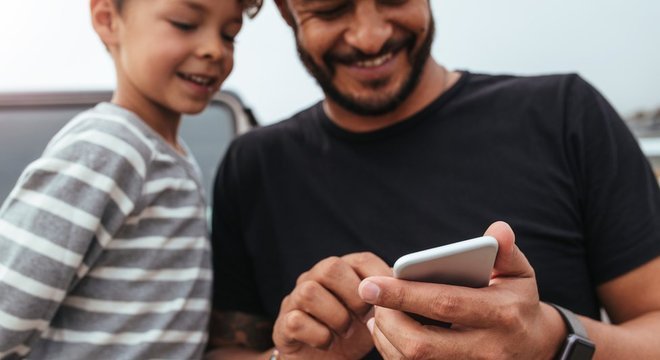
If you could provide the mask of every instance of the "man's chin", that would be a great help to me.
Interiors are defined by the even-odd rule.
[[[398,97],[386,98],[379,97],[378,99],[353,99],[346,96],[339,97],[329,96],[337,105],[355,114],[365,116],[380,116],[394,111],[402,102]]]
[[[332,99],[334,103],[349,111],[359,115],[368,116],[377,116],[386,114],[395,110],[410,94],[409,89],[406,89],[405,83],[401,83],[395,84],[391,83],[392,79],[387,80],[362,86],[360,89],[342,89],[332,84],[332,86],[325,86],[324,91],[328,97]]]

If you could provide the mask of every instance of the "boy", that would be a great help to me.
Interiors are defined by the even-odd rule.
[[[205,211],[206,207],[196,163],[177,135],[181,114],[194,114],[203,110],[233,67],[233,41],[241,28],[243,10],[255,15],[259,3],[240,0],[90,0],[93,27],[111,54],[116,68],[117,84],[111,103],[102,103],[76,117],[51,140],[41,158],[29,165],[0,210],[0,358],[21,358],[96,359],[165,358],[188,359],[201,357],[205,345],[212,277]]]

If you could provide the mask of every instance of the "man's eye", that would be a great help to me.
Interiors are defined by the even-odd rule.
[[[170,20],[171,25],[176,28],[183,31],[191,31],[195,29],[197,25],[188,23]]]
[[[408,2],[408,0],[380,0],[381,3],[385,5],[392,5],[390,6],[402,5]]]
[[[332,8],[324,9],[318,9],[313,12],[315,16],[325,20],[330,20],[338,17],[342,15],[347,12],[350,8],[351,4],[350,3],[346,3]]]

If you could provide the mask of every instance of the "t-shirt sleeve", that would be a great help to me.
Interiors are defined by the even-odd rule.
[[[77,131],[62,134],[52,143],[43,155],[26,168],[0,210],[0,308],[0,358],[10,354],[25,355],[29,350],[29,344],[44,331],[68,292],[88,271],[94,256],[111,238],[134,208],[141,191],[146,159],[124,140],[110,134],[82,128]]]
[[[253,261],[248,250],[243,231],[247,231],[248,225],[242,215],[241,197],[252,196],[253,190],[248,183],[240,180],[247,175],[241,176],[240,171],[250,167],[250,161],[244,158],[238,159],[242,152],[235,140],[227,152],[217,172],[214,186],[213,203],[212,230],[213,261],[214,265],[214,283],[213,302],[215,311],[238,311],[258,315],[265,316],[254,273]]]
[[[575,166],[580,184],[583,188],[584,227],[589,266],[596,283],[601,284],[626,273],[638,267],[660,255],[660,194],[658,184],[648,161],[631,132],[614,109],[600,93],[576,75],[567,99],[567,115],[569,120],[568,143],[576,155]]]

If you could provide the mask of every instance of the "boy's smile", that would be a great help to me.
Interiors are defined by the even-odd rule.
[[[206,95],[210,94],[211,96],[218,91],[221,83],[219,76],[198,74],[197,73],[177,72],[176,75],[188,85],[193,91],[202,95]]]
[[[184,80],[192,82],[200,86],[206,87],[211,89],[213,88],[213,84],[217,83],[218,77],[201,75],[183,73],[178,71],[177,75]]]

